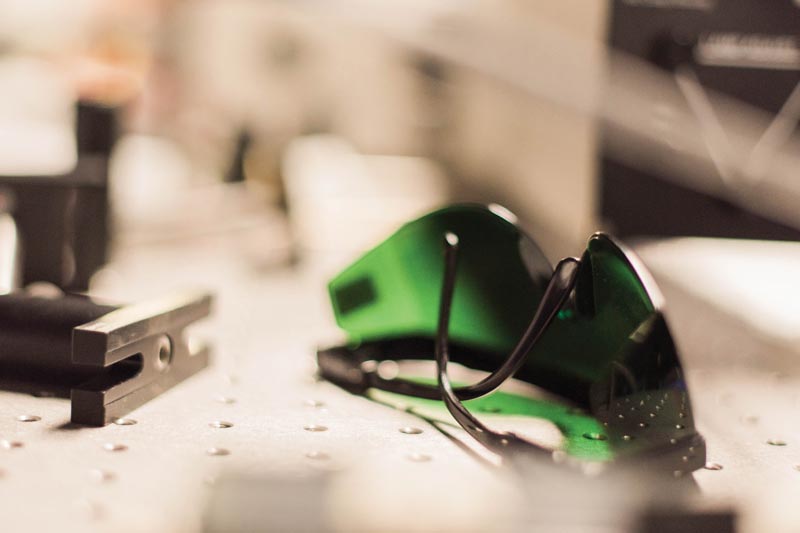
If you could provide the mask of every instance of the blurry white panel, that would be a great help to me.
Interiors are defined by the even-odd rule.
[[[637,249],[657,277],[661,277],[744,324],[758,333],[780,342],[800,355],[800,284],[797,279],[800,266],[800,243],[746,240],[698,238],[679,238],[653,243]]]
[[[440,169],[431,161],[421,158],[393,156],[366,156],[356,153],[351,146],[336,136],[311,136],[294,141],[288,150],[284,165],[284,175],[295,234],[301,248],[308,250],[337,252],[350,257],[374,245],[407,221],[445,203],[448,197],[447,183]]]
[[[96,8],[99,0],[72,0],[65,2],[58,0],[1,0],[0,5],[0,39],[25,47],[44,48],[57,48],[84,35],[91,10]]]
[[[66,80],[53,65],[43,61],[17,58],[0,60],[0,174],[35,175],[65,173],[73,168],[77,158],[73,128],[74,118],[73,104],[76,99]]]

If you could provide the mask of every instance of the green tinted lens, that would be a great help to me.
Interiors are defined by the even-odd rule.
[[[519,374],[522,378],[545,387],[589,407],[593,384],[606,381],[613,368],[625,374],[620,365],[629,365],[625,360],[636,346],[631,341],[660,315],[636,269],[627,255],[607,236],[599,234],[592,237],[582,258],[572,303],[562,310],[536,345],[526,366]],[[660,386],[659,378],[646,380],[644,376],[660,375],[664,379],[674,375],[678,362],[673,350],[668,354],[641,354],[642,361],[628,369],[639,386]]]
[[[461,250],[451,322],[451,338],[454,343],[496,354],[506,354],[517,342],[534,313],[551,273],[550,264],[531,240],[521,234],[511,218],[499,210],[475,205],[462,205],[439,210],[407,224],[331,281],[329,288],[337,322],[355,342],[408,337],[433,338],[436,331],[443,274],[442,237],[448,231],[458,235]]]
[[[535,346],[526,365],[517,376],[583,405],[601,423],[613,455],[619,457],[659,451],[664,460],[677,453],[686,471],[701,467],[705,458],[703,441],[694,428],[691,408],[679,360],[669,331],[660,308],[660,297],[645,271],[608,236],[596,235],[591,238],[582,259],[572,303],[562,310]]]

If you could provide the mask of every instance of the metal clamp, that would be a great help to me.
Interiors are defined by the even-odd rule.
[[[71,396],[71,422],[101,427],[133,410],[208,366],[209,348],[195,343],[186,336],[186,327],[211,313],[212,296],[202,292],[184,292],[156,300],[123,307],[101,305],[85,297],[75,296],[47,299],[18,293],[0,296],[0,387],[27,392],[48,392],[55,396]]]

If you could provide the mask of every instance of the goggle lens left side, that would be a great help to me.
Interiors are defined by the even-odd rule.
[[[504,357],[521,337],[535,311],[552,272],[550,264],[535,244],[522,234],[511,220],[484,206],[458,205],[439,210],[408,223],[333,279],[328,286],[337,322],[354,343],[409,337],[421,337],[432,340],[436,333],[443,276],[443,255],[442,240],[448,231],[459,238],[459,260],[449,333],[454,344]],[[454,349],[453,360],[458,363],[458,352]]]

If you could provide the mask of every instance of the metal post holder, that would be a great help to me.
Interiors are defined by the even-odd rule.
[[[99,304],[86,297],[70,295],[52,299],[17,293],[0,296],[0,388],[71,398],[71,423],[102,427],[126,414],[208,366],[209,348],[190,341],[186,333],[187,327],[210,313],[212,298],[208,293],[189,291],[146,302],[120,307]]]

